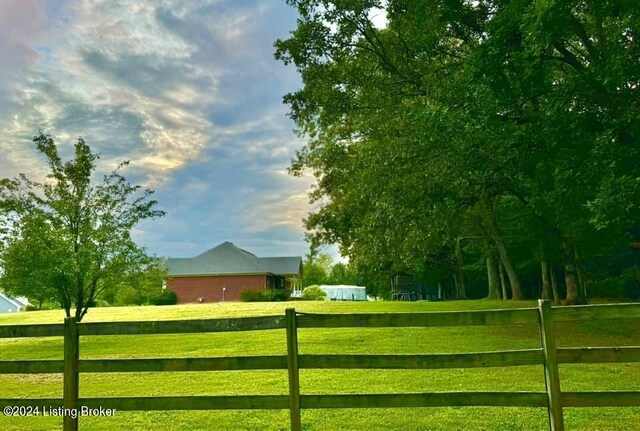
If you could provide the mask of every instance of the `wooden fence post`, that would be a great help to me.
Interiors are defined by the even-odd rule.
[[[63,392],[63,405],[65,413],[69,413],[63,416],[63,431],[78,431],[77,401],[79,393],[79,377],[78,370],[79,348],[79,340],[76,319],[75,317],[66,317],[64,323],[64,359]]]
[[[301,431],[300,396],[298,359],[298,349],[297,330],[296,313],[294,308],[287,308],[285,312],[286,320],[287,354],[289,385],[289,399],[290,411],[291,431]]]
[[[539,300],[540,333],[541,337],[541,342],[544,353],[544,364],[545,382],[548,399],[548,407],[549,423],[551,431],[564,431],[564,426],[559,372],[557,360],[557,354],[553,329],[553,318],[550,300]]]

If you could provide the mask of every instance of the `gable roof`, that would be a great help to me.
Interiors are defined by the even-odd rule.
[[[260,258],[249,252],[239,248],[230,242],[225,242],[193,258],[169,258],[165,263],[170,276],[193,275],[225,275],[270,274],[281,275],[298,274],[301,261],[301,257],[288,257]]]
[[[228,274],[265,274],[269,272],[259,261],[256,256],[248,252],[237,247],[229,242],[225,242],[193,258],[185,258],[167,259],[166,265],[170,275]]]
[[[14,311],[18,311],[25,307],[29,302],[21,298],[17,298],[9,296],[3,292],[0,292],[0,312]]]
[[[300,267],[302,263],[302,257],[260,257],[260,261],[264,266],[268,268],[271,273],[279,275],[285,275],[300,274]]]

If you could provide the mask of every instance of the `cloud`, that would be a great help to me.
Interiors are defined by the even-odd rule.
[[[243,242],[266,252],[271,246],[300,255],[304,249],[301,219],[308,209],[306,195],[311,179],[294,179],[284,173],[301,142],[292,132],[293,123],[285,117],[287,109],[281,102],[282,96],[301,85],[295,70],[273,60],[273,41],[286,36],[295,25],[295,12],[283,3],[273,1],[191,0],[138,0],[134,1],[88,0],[69,2],[59,0],[42,1],[6,0],[0,4],[0,60],[11,58],[11,80],[6,68],[0,68],[0,129],[0,168],[6,177],[20,172],[43,174],[44,166],[29,140],[40,128],[53,134],[63,155],[69,156],[74,140],[81,135],[102,156],[99,169],[109,170],[122,160],[131,160],[126,177],[156,188],[159,205],[169,213],[166,218],[141,225],[133,236],[160,255],[191,255],[225,240]]]
[[[43,6],[46,6],[47,2],[38,0],[5,0],[0,3],[0,98],[7,100],[11,92],[11,85],[17,77],[32,65],[38,57],[37,46],[42,39],[46,29],[47,21]],[[5,110],[0,108],[0,115]]]

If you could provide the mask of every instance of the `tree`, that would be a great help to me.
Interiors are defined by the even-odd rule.
[[[63,162],[52,137],[41,132],[32,139],[38,151],[45,157],[50,171],[45,182],[32,181],[23,174],[14,180],[4,179],[0,184],[0,225],[4,226],[4,246],[0,252],[0,261],[4,270],[2,285],[9,289],[26,293],[28,297],[54,296],[69,318],[73,308],[75,317],[81,321],[102,291],[118,282],[120,278],[137,271],[152,261],[143,248],[138,247],[131,238],[131,231],[140,221],[164,216],[164,212],[156,209],[157,202],[151,199],[152,190],[130,184],[120,172],[129,162],[124,162],[97,184],[91,182],[99,156],[93,153],[81,137],[76,141],[74,159]]]
[[[480,206],[484,235],[499,258],[498,274],[506,273],[516,300],[535,290],[521,283],[518,271],[534,269],[541,277],[540,260],[563,270],[568,303],[584,302],[588,260],[620,246],[623,237],[640,242],[640,155],[639,136],[640,90],[637,69],[640,3],[632,2],[566,0],[562,2],[405,0],[345,2],[326,0],[290,0],[300,14],[298,26],[289,39],[276,41],[276,57],[298,67],[304,87],[284,97],[293,120],[309,141],[292,164],[292,174],[313,173],[318,182],[310,197],[318,208],[304,220],[313,244],[337,243],[352,262],[374,270],[416,266],[429,262],[454,277],[460,289],[464,279],[454,241],[470,234],[464,220]],[[378,29],[370,20],[373,8],[386,10],[387,27]],[[524,213],[521,219],[508,220],[503,214],[507,209]],[[530,254],[514,258],[514,242]],[[496,285],[494,264],[489,261],[492,286]],[[553,292],[555,274],[550,280]]]
[[[140,267],[131,268],[129,273],[125,274],[120,274],[107,284],[109,287],[105,289],[101,296],[107,303],[115,305],[145,305],[150,304],[163,293],[163,283],[167,277],[167,270],[161,259],[150,259],[148,263]]]
[[[44,303],[57,301],[57,294],[52,285],[48,283],[49,272],[52,264],[58,258],[57,251],[49,247],[45,239],[50,236],[50,227],[43,218],[37,214],[33,214],[13,223],[14,224],[20,223],[19,231],[21,232],[21,237],[13,238],[6,238],[6,244],[1,253],[4,272],[0,280],[0,287],[5,291],[14,295],[27,297],[41,309]],[[22,237],[31,239],[25,242]],[[33,250],[40,250],[34,254]]]
[[[331,266],[330,272],[328,278],[328,284],[337,285],[353,285],[357,283],[357,276],[350,265],[339,262]]]
[[[332,259],[331,256],[325,253],[321,253],[316,256],[309,255],[303,265],[303,273],[301,279],[301,285],[304,287],[314,285],[326,284],[329,276],[332,263]]]
[[[456,242],[465,213],[476,205],[482,196],[491,199],[502,191],[501,182],[513,175],[507,151],[501,150],[498,132],[507,129],[491,110],[494,105],[491,93],[474,85],[474,75],[460,66],[469,55],[468,47],[456,32],[461,27],[424,12],[430,7],[438,8],[436,2],[388,2],[386,10],[389,23],[387,29],[378,29],[368,19],[370,8],[386,6],[379,1],[344,3],[325,1],[294,1],[301,15],[298,28],[290,39],[276,42],[276,57],[296,64],[303,78],[304,88],[284,97],[300,130],[310,136],[310,143],[300,151],[292,167],[294,175],[311,170],[319,182],[310,199],[321,206],[305,220],[313,243],[340,243],[341,251],[362,267],[389,266],[397,270],[439,258],[434,264],[455,278],[457,297],[466,296],[460,259],[456,250]],[[446,12],[446,18],[473,23],[479,19],[469,7]],[[506,246],[497,228],[492,237],[506,260]],[[452,100],[451,95],[464,95],[467,100]]]

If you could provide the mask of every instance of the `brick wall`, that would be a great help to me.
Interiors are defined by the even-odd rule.
[[[167,288],[177,293],[179,304],[186,303],[193,303],[198,302],[199,297],[205,298],[203,302],[218,302],[222,301],[222,294],[223,288],[226,288],[224,299],[226,301],[239,301],[241,290],[261,287],[265,287],[266,281],[266,275],[244,275],[240,276],[212,276],[190,277],[169,277],[167,281]]]

